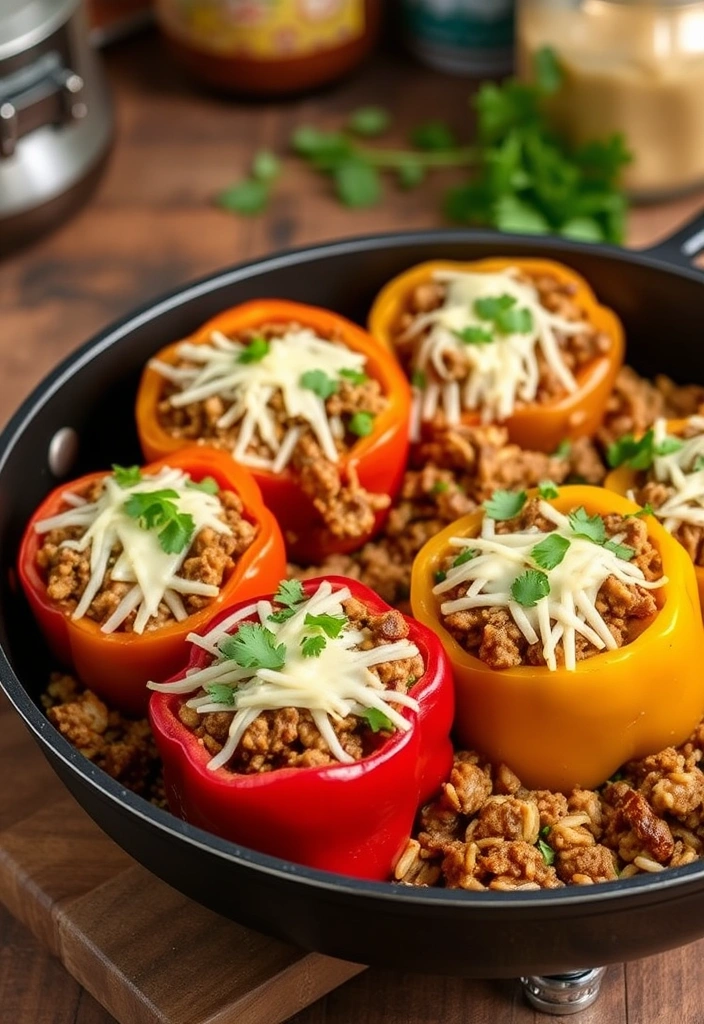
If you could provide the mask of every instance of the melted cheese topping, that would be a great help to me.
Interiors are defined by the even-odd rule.
[[[686,420],[688,428],[696,432],[690,437],[682,438],[682,445],[677,451],[664,455],[655,455],[650,474],[651,479],[664,484],[675,491],[653,512],[669,532],[674,532],[682,525],[687,524],[698,527],[704,527],[704,416],[692,416]],[[668,437],[666,420],[658,418],[653,427],[653,443],[656,448]],[[703,466],[700,470],[693,468],[699,463]]]
[[[480,537],[474,538],[452,537],[449,545],[460,550],[474,550],[479,553],[470,560],[448,570],[446,579],[432,589],[438,597],[462,583],[470,584],[466,596],[443,602],[440,609],[443,615],[481,607],[505,607],[529,644],[541,643],[543,656],[549,669],[557,669],[556,650],[558,643],[562,643],[566,668],[573,671],[576,666],[575,635],[581,635],[598,650],[615,650],[619,646],[596,607],[597,594],[608,577],[613,576],[624,583],[650,589],[661,587],[668,581],[664,576],[655,581],[647,581],[637,565],[619,558],[611,551],[586,539],[576,536],[567,518],[543,500],[540,504],[540,513],[556,526],[554,533],[544,533],[535,527],[507,534],[496,534],[494,519],[484,516]],[[511,591],[514,581],[529,569],[537,569],[547,575],[551,591],[531,608],[514,601]],[[557,534],[570,542],[561,564],[548,571],[543,570],[531,557],[531,550],[543,539]],[[617,535],[609,539],[618,544],[623,538]]]
[[[173,366],[154,359],[148,365],[182,390],[168,399],[175,409],[218,395],[228,406],[215,425],[223,430],[239,423],[237,440],[232,455],[237,461],[250,466],[279,472],[288,464],[305,424],[310,427],[327,459],[332,462],[339,461],[335,438],[344,436],[344,428],[339,418],[328,418],[324,400],[300,383],[304,373],[319,369],[336,381],[342,369],[364,372],[367,357],[343,346],[323,339],[307,328],[291,327],[283,336],[268,339],[268,352],[257,362],[238,362],[246,346],[230,339],[217,330],[213,332],[209,343],[199,344],[184,342],[177,348],[178,357],[194,366]],[[269,403],[277,393],[282,397],[287,417],[293,422],[280,439],[277,418]],[[268,458],[248,452],[251,443],[257,439],[264,443],[273,454]]]
[[[312,631],[304,622],[307,614],[345,616],[343,602],[352,596],[346,587],[333,591],[330,583],[324,580],[312,597],[298,606],[293,616],[283,623],[272,622],[270,617],[274,609],[270,601],[262,600],[241,609],[202,637],[192,633],[188,639],[212,654],[215,660],[208,667],[193,672],[179,682],[163,684],[148,683],[149,689],[172,694],[186,694],[217,683],[232,687],[232,702],[218,703],[209,695],[193,698],[186,703],[201,714],[223,711],[235,712],[223,749],[207,764],[210,770],[217,770],[231,759],[247,728],[263,712],[289,707],[308,709],[332,756],[342,763],[351,763],[355,760],[343,749],[331,723],[373,709],[383,712],[397,730],[407,731],[412,725],[393,705],[418,710],[418,702],[405,693],[386,689],[370,668],[376,665],[415,657],[420,652],[414,643],[403,640],[362,651],[359,645],[370,636],[368,631],[356,629],[350,624],[335,638],[326,637],[326,645],[318,657],[303,657],[301,640]],[[235,661],[222,656],[219,645],[237,624],[256,613],[262,625],[274,635],[274,645],[286,645],[286,659],[282,669],[242,668]]]
[[[479,410],[483,422],[503,421],[512,415],[517,402],[532,402],[538,393],[540,374],[537,352],[541,352],[549,368],[568,394],[577,390],[576,380],[564,361],[556,334],[573,335],[589,330],[589,324],[567,320],[551,312],[541,304],[538,289],[529,281],[519,280],[519,269],[510,268],[500,273],[482,273],[435,271],[432,279],[446,286],[446,294],[442,306],[415,317],[402,339],[412,339],[427,330],[414,355],[412,369],[428,378],[422,389],[415,388],[415,408],[412,420],[413,440],[418,440],[420,423],[432,420],[440,409],[449,424],[458,424],[463,410]],[[454,332],[470,327],[490,329],[492,324],[475,313],[474,304],[477,299],[498,297],[508,295],[516,300],[516,308],[529,309],[533,325],[527,333],[495,334],[492,343],[466,344]],[[447,366],[456,363],[457,353],[469,366],[462,381],[454,379]]]
[[[131,495],[169,489],[177,492],[179,497],[172,499],[179,513],[192,515],[195,526],[194,537],[206,526],[220,534],[231,534],[229,527],[220,517],[224,509],[218,497],[189,485],[192,478],[181,470],[165,467],[158,474],[145,476],[133,486],[121,487],[113,476],[105,476],[103,491],[95,502],[90,502],[69,491],[64,496],[68,510],[36,523],[35,528],[39,534],[55,529],[78,527],[86,531],[76,540],[65,540],[59,546],[81,552],[90,547],[90,578],[71,618],[77,620],[86,615],[107,574],[107,580],[132,584],[114,612],[101,627],[102,632],[110,633],[118,629],[132,611],[136,610],[133,632],[141,634],[158,612],[162,600],[178,622],[187,618],[188,614],[179,595],[189,594],[215,598],[219,592],[218,586],[180,577],[178,573],[188,553],[190,543],[179,553],[167,553],[161,546],[156,529],[143,529],[138,520],[126,514],[125,505]],[[122,549],[111,569],[107,567],[114,547]]]

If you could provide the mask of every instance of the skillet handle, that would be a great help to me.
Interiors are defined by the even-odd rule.
[[[692,268],[694,257],[704,250],[704,211],[700,211],[675,232],[653,246],[643,250],[643,254],[681,267]]]

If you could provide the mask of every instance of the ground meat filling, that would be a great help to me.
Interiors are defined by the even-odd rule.
[[[302,418],[292,419],[287,412],[280,392],[275,391],[267,405],[274,415],[276,436],[280,442],[292,426],[298,425],[303,430],[291,456],[289,466],[298,478],[302,489],[311,500],[326,526],[335,537],[346,538],[362,537],[373,529],[376,512],[389,507],[389,495],[371,493],[361,486],[354,468],[348,468],[343,472],[339,464],[327,458],[306,420]],[[217,424],[231,404],[217,395],[179,407],[172,406],[170,399],[179,389],[166,380],[156,412],[159,423],[170,436],[189,441],[204,441],[229,451],[234,450],[239,434],[239,423],[224,427]],[[348,429],[351,419],[357,412],[377,417],[389,404],[377,380],[368,378],[360,382],[341,378],[336,392],[325,400],[326,414],[345,426],[344,433],[334,439],[339,455],[347,454],[360,437]],[[294,323],[268,323],[232,336],[232,340],[248,345],[256,338],[273,339],[301,326]],[[256,431],[247,449],[247,455],[270,459],[276,454]],[[194,365],[184,359],[174,364],[180,368]],[[341,343],[341,338],[332,336],[324,340]]]
[[[660,871],[697,861],[704,851],[704,723],[680,748],[671,748],[628,764],[597,791],[575,789],[567,796],[546,791],[527,790],[507,765],[493,766],[475,752],[457,751],[451,774],[435,799],[421,810],[415,831],[395,868],[395,879],[405,885],[460,888],[472,891],[556,888],[565,885],[586,885]]]
[[[441,616],[445,627],[463,648],[493,669],[506,669],[523,665],[542,666],[546,664],[542,642],[530,644],[506,607],[478,607]],[[598,593],[596,607],[618,646],[622,647],[633,641],[653,619],[658,607],[654,593],[635,584],[627,584],[613,576],[608,576]],[[640,568],[647,582],[662,577],[662,565],[659,552],[649,541],[646,523],[636,517],[626,518],[614,514],[603,517],[607,537],[619,536],[622,544],[633,548],[634,553],[630,561]],[[513,519],[496,523],[496,534],[509,534],[534,527],[545,534],[553,531],[555,526],[541,514],[539,500],[533,498],[526,503],[518,516]],[[586,638],[578,634],[575,640],[576,660],[583,660],[601,652]],[[444,602],[464,597],[470,587],[470,583],[463,583],[441,595]],[[555,651],[558,664],[564,664],[564,652],[560,643]],[[454,557],[448,557],[445,568],[450,569]]]
[[[232,758],[226,766],[227,770],[240,774],[255,774],[285,768],[319,767],[338,763],[307,710],[288,707],[273,711],[262,712],[246,730]],[[400,612],[393,610],[377,615],[371,614],[361,602],[353,598],[344,602],[344,610],[353,628],[365,630],[369,635],[359,649],[367,650],[405,639],[408,635],[408,624]],[[219,754],[226,740],[235,713],[225,712],[199,713],[184,701],[179,708],[180,721],[198,737],[211,755]],[[342,720],[332,722],[333,728],[345,752],[356,761],[371,754],[392,734],[384,729],[374,732],[364,718],[351,715]],[[385,689],[406,692],[425,672],[422,657],[418,656],[382,663],[369,669],[381,679]]]
[[[230,528],[230,534],[219,533],[206,526],[194,538],[180,572],[181,577],[221,587],[227,581],[242,554],[250,547],[257,534],[257,527],[246,519],[241,499],[233,491],[219,491],[218,496],[223,508],[221,518]],[[74,526],[47,531],[42,537],[42,543],[37,553],[37,564],[46,582],[48,597],[68,615],[72,614],[78,604],[90,578],[91,546],[80,552],[61,546],[63,540],[77,540],[85,531]],[[102,584],[85,615],[100,626],[108,620],[133,584],[111,580],[110,573],[122,550],[120,546],[114,546]],[[163,600],[159,605],[158,615],[151,618],[146,627],[148,631],[160,628],[176,619]],[[183,604],[189,614],[194,614],[214,599],[199,595],[183,595]],[[89,502],[96,501],[102,491],[102,483],[98,481],[79,494]],[[118,628],[131,633],[136,615],[133,610]]]
[[[574,298],[577,288],[574,284],[560,281],[549,275],[521,275],[518,279],[532,284],[537,291],[540,304],[546,309],[571,322],[582,322],[588,325],[586,330],[574,334],[555,333],[563,363],[573,375],[610,350],[612,342],[607,334],[590,325]],[[430,331],[429,327],[410,338],[407,333],[418,316],[440,308],[446,299],[447,287],[443,282],[430,280],[414,286],[408,296],[406,309],[398,321],[393,342],[404,366],[411,377],[419,349]],[[538,346],[536,352],[539,371],[538,389],[534,400],[540,404],[566,395],[565,387],[546,361]],[[470,370],[470,363],[460,346],[444,352],[443,363],[449,379],[460,382],[466,379]],[[434,426],[442,426],[444,422],[443,414],[437,414]],[[526,403],[517,400],[516,407]]]

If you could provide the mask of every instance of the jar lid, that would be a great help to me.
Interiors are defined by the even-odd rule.
[[[66,23],[79,5],[80,0],[0,0],[0,61],[10,58],[27,51],[51,35],[59,28]]]

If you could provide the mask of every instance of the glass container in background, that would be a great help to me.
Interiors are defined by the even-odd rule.
[[[651,200],[682,193],[704,184],[704,2],[697,0],[520,0],[517,21],[517,60],[520,77],[530,78],[534,55],[543,46],[554,48],[564,75],[563,85],[550,102],[556,127],[576,144],[621,131],[634,158],[623,179],[634,199]]]
[[[259,95],[280,95],[315,87],[342,77],[365,58],[376,42],[379,28],[381,0],[156,0],[157,19],[169,42],[186,68],[207,84],[223,89]]]
[[[472,76],[498,76],[509,73],[513,66],[514,0],[400,0],[405,38],[409,49],[422,61],[437,70],[453,74]]]

